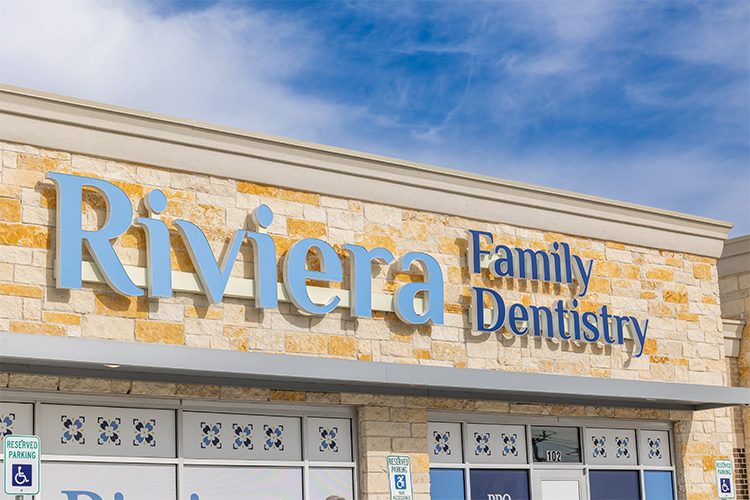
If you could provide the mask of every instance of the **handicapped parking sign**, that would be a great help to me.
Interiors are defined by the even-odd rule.
[[[390,500],[413,500],[410,458],[406,456],[388,455],[387,460],[390,495]]]
[[[32,479],[33,475],[32,470],[32,464],[16,464],[11,467],[12,474],[11,481],[12,486],[30,486],[32,483]]]
[[[40,485],[39,475],[40,467],[40,440],[38,436],[22,436],[6,435],[3,440],[4,448],[4,492],[9,495],[35,495],[39,493]]]
[[[731,460],[721,459],[717,459],[715,462],[715,466],[717,485],[717,495],[719,499],[735,499],[735,488],[733,474],[733,465]]]

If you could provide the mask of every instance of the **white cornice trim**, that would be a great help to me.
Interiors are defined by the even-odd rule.
[[[0,138],[8,141],[184,171],[207,174],[367,201],[579,236],[714,257],[720,256],[731,223],[617,201],[510,181],[380,156],[282,138],[29,90],[0,84]]]

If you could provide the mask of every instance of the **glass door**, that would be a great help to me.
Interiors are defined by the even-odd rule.
[[[532,472],[532,497],[536,500],[585,500],[588,498],[586,492],[586,483],[584,479],[583,471],[579,469],[552,469],[548,470],[537,470]]]

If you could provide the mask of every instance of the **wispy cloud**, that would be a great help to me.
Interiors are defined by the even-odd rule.
[[[6,83],[296,138],[362,150],[733,221],[737,224],[733,236],[750,232],[750,6],[743,0],[714,2],[627,1],[439,2],[219,2],[215,3],[88,0],[6,0],[0,4],[0,79]]]

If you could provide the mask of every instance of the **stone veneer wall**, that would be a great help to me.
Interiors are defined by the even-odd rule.
[[[219,349],[249,350],[419,364],[720,385],[727,385],[719,308],[717,275],[714,259],[477,221],[259,185],[222,178],[178,172],[1,142],[2,164],[0,191],[0,329],[16,332],[183,345]],[[386,247],[398,256],[408,251],[426,251],[441,263],[445,281],[445,325],[417,326],[403,324],[392,314],[375,313],[373,319],[354,319],[342,308],[321,318],[299,315],[288,302],[275,310],[258,311],[249,300],[229,299],[211,307],[202,295],[177,293],[172,299],[158,300],[120,296],[105,285],[86,284],[82,290],[60,290],[54,285],[55,191],[44,175],[51,170],[108,179],[123,188],[141,217],[145,214],[143,196],[156,187],[162,189],[170,200],[162,220],[187,219],[202,227],[218,256],[234,230],[248,227],[249,210],[265,202],[276,214],[269,231],[276,241],[278,255],[282,255],[293,242],[304,237],[318,237],[339,248],[345,243]],[[468,327],[469,286],[473,284],[501,289],[506,301],[545,305],[571,297],[574,291],[565,286],[470,274],[464,261],[468,228],[493,232],[500,243],[543,250],[552,241],[568,241],[576,254],[596,260],[588,294],[580,301],[583,312],[606,303],[615,314],[626,314],[649,320],[648,337],[642,358],[632,358],[627,347],[553,342],[507,334],[474,335]],[[137,225],[114,242],[122,263],[146,267],[145,234]],[[378,272],[372,290],[390,293],[402,282],[422,279],[419,273],[394,273],[395,264]],[[92,191],[84,193],[84,225],[93,230],[104,221],[102,197]],[[172,232],[172,268],[192,272],[193,267],[180,237]],[[250,245],[243,246],[232,274],[252,278]]]
[[[719,385],[729,384],[719,314],[718,285],[715,259],[575,237],[290,190],[228,179],[149,167],[1,142],[2,164],[0,191],[0,331],[103,339],[418,364]],[[228,299],[211,307],[202,295],[179,293],[167,300],[122,297],[103,285],[85,284],[83,290],[58,290],[54,285],[55,192],[44,176],[51,170],[111,180],[127,192],[139,215],[145,215],[142,197],[155,187],[163,190],[170,201],[162,219],[184,218],[201,226],[218,256],[233,230],[246,228],[250,210],[265,202],[276,215],[269,229],[280,256],[294,241],[306,237],[318,237],[339,248],[345,243],[386,247],[398,256],[408,251],[428,252],[440,262],[445,278],[445,326],[412,326],[401,323],[393,314],[375,314],[373,319],[353,319],[344,309],[321,318],[299,315],[290,304],[281,304],[278,310],[259,312],[248,300]],[[426,409],[437,408],[505,413],[664,419],[676,422],[679,497],[701,500],[714,497],[713,459],[733,455],[731,410],[725,409],[685,412],[521,404],[357,394],[327,394],[6,374],[0,377],[0,387],[130,394],[345,404],[359,407],[361,487],[364,499],[382,499],[387,493],[385,457],[388,453],[409,453],[415,465],[415,488],[420,500],[428,498],[429,485],[426,425]],[[567,241],[575,253],[596,261],[588,295],[581,302],[581,310],[595,310],[599,304],[609,305],[614,313],[649,318],[648,338],[642,358],[631,358],[626,347],[544,341],[501,334],[473,335],[467,324],[468,289],[473,283],[500,289],[506,301],[543,305],[571,297],[574,291],[564,286],[468,275],[465,257],[467,229],[491,231],[499,243],[544,250],[551,241]],[[124,264],[146,266],[145,235],[136,225],[114,243]],[[392,265],[377,272],[372,290],[391,292],[401,283],[421,279],[420,274],[394,273]],[[83,206],[86,229],[94,229],[104,221],[103,200],[94,191],[85,193]],[[172,268],[192,272],[192,265],[180,237],[172,233]],[[244,246],[232,272],[234,276],[252,277],[251,252]]]

